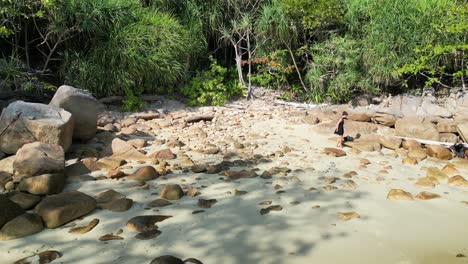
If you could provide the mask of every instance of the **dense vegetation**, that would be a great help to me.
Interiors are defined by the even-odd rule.
[[[179,1],[165,0],[0,0],[0,88],[12,89],[18,94],[31,97],[46,96],[59,84],[64,83],[88,89],[97,96],[126,95],[127,110],[142,106],[137,97],[144,93],[158,93],[184,96],[191,105],[224,104],[231,96],[244,95],[251,99],[253,87],[262,86],[282,90],[284,99],[343,102],[359,94],[377,94],[382,92],[417,91],[426,85],[437,88],[466,87],[467,67],[468,1],[452,0],[183,0]]]

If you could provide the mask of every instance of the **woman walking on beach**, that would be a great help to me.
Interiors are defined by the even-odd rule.
[[[345,111],[344,111],[337,124],[335,130],[335,134],[339,135],[339,138],[337,142],[337,147],[342,147],[343,142],[344,130],[344,120],[347,119],[348,115],[349,114]]]

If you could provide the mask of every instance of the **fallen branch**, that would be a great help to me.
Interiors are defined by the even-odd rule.
[[[298,108],[305,108],[307,109],[320,107],[325,106],[327,106],[327,104],[319,104],[321,105],[314,104],[300,103],[288,102],[280,100],[275,100],[275,103],[280,105],[284,105],[291,106]]]

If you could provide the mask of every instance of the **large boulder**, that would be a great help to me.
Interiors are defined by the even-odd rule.
[[[85,140],[88,140],[94,137],[97,131],[97,118],[99,110],[99,103],[92,95],[85,91],[70,86],[62,85],[56,92],[49,105],[62,108],[71,113],[73,116],[75,123],[73,134],[73,138]]]
[[[0,195],[0,228],[2,227],[8,222],[20,215],[24,213],[23,209],[20,206],[9,199],[4,195]]]
[[[41,232],[43,229],[43,223],[41,218],[39,215],[26,213],[19,216],[13,219],[4,225],[0,230],[0,241],[11,240],[31,235]]]
[[[129,143],[125,141],[118,138],[116,138],[112,140],[112,158],[119,159],[127,161],[147,161],[151,159],[136,149],[136,148]]]
[[[23,145],[37,141],[45,143],[60,145],[66,151],[71,146],[74,124],[72,115],[68,112],[60,108],[36,103],[28,103],[21,101],[16,101],[4,109],[0,117],[0,133],[2,133],[0,137],[0,150],[8,154],[15,154]]]
[[[96,208],[96,200],[93,198],[85,194],[78,191],[72,191],[70,192],[65,192],[60,194],[47,197],[38,204],[35,209],[36,213],[40,215],[48,228],[55,228],[60,226],[89,213]]]
[[[396,117],[394,115],[386,113],[377,113],[373,116],[372,121],[378,124],[390,127],[392,127],[394,126],[396,121]]]
[[[404,117],[406,118],[398,119],[395,124],[396,135],[404,137],[423,139],[437,141],[439,141],[439,133],[435,125],[427,119],[418,117]]]
[[[60,173],[64,171],[65,167],[65,157],[64,152],[61,146],[38,142],[26,144],[18,150],[13,165],[16,174],[33,176],[50,173]]]
[[[465,123],[458,124],[457,128],[460,136],[463,140],[463,141],[468,143],[468,122],[463,122]]]
[[[18,186],[19,191],[24,191],[33,194],[38,195],[55,194],[59,193],[64,189],[65,183],[65,178],[63,174],[46,174],[37,176],[30,177],[26,177],[21,180]]]
[[[452,154],[450,150],[442,146],[438,145],[430,145],[426,147],[427,153],[428,156],[437,158],[443,160],[448,160],[452,159]]]

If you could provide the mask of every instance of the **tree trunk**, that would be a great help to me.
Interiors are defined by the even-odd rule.
[[[239,50],[236,44],[234,43],[232,43],[235,51],[235,53],[236,59],[235,57],[236,62],[236,66],[238,74],[239,81],[241,85],[245,87],[245,82],[243,78],[242,69],[241,61],[242,59],[239,53]]]
[[[26,20],[24,28],[24,48],[26,63],[27,70],[31,69],[30,68],[30,64],[29,49],[28,29],[28,23]]]
[[[289,44],[286,44],[287,48],[289,52],[294,65],[296,71],[300,80],[302,86],[304,90],[305,91],[307,92],[308,90],[304,82],[301,74],[296,62],[294,54]]]
[[[252,99],[253,91],[252,85],[251,84],[251,76],[252,72],[251,70],[252,56],[251,52],[250,37],[248,33],[247,35],[247,42],[248,60],[248,85],[247,96],[247,100],[248,100]]]

